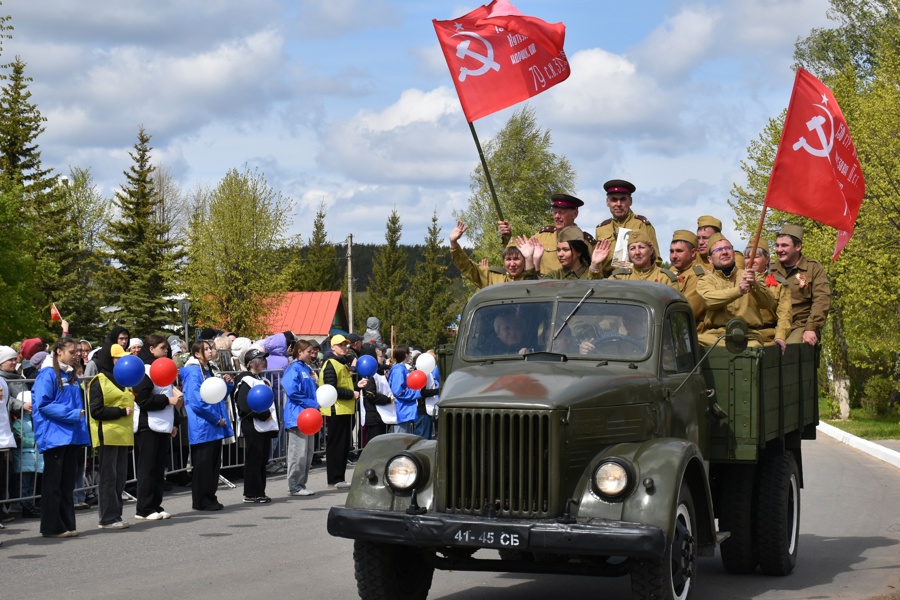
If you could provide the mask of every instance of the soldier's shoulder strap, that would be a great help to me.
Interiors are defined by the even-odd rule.
[[[707,272],[702,266],[698,265],[694,265],[693,269],[694,273],[698,276],[702,276],[706,274]]]
[[[772,274],[774,278],[779,284],[784,285],[789,285],[787,278],[776,272],[773,272]]]
[[[622,275],[628,275],[632,273],[632,269],[623,267],[619,267],[612,271],[611,275],[609,276]]]
[[[507,273],[505,269],[505,268],[500,267],[496,266],[490,266],[488,269],[490,272],[502,275],[506,275]]]
[[[596,240],[589,232],[585,231],[583,231],[583,235],[585,242],[592,246],[596,244]]]
[[[598,228],[600,227],[604,227],[612,223],[612,219],[611,218],[604,221],[597,226]]]
[[[556,231],[556,229],[555,225],[552,225],[541,228],[538,233],[551,233]]]
[[[650,222],[645,216],[636,214],[635,217],[637,219],[644,223],[644,224],[648,226],[653,226]]]
[[[669,277],[669,278],[672,282],[676,282],[679,278],[670,270],[663,268],[658,269],[667,276]]]

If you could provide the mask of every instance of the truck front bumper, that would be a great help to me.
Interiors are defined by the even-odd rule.
[[[385,543],[434,548],[473,547],[558,554],[633,557],[641,559],[661,559],[666,547],[666,533],[658,527],[619,521],[595,520],[585,522],[565,523],[554,520],[532,520],[481,518],[465,515],[432,514],[418,515],[379,510],[332,507],[328,513],[327,530],[333,536]]]

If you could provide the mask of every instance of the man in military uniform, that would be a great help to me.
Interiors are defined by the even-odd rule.
[[[678,279],[672,272],[656,265],[658,256],[653,245],[655,239],[651,239],[650,234],[647,229],[638,229],[631,232],[628,247],[628,256],[633,268],[617,268],[613,270],[609,278],[616,280],[649,281],[663,284],[678,288]],[[600,273],[595,270],[595,265],[591,264],[590,276],[593,279],[602,278]]]
[[[775,296],[767,290],[763,276],[735,266],[734,249],[731,243],[718,232],[709,237],[709,254],[714,270],[701,276],[697,284],[697,293],[705,304],[704,331],[698,335],[698,341],[703,345],[713,345],[724,332],[726,323],[736,316],[746,320],[750,330],[748,335],[751,346],[760,346],[765,341],[759,330],[767,327],[762,310],[774,311],[776,306]]]
[[[696,288],[698,277],[706,272],[703,267],[696,264],[697,260],[697,237],[693,232],[686,230],[675,230],[670,245],[670,263],[678,282],[676,286],[687,299],[691,306],[697,323],[702,324],[705,311],[705,305],[697,293]]]
[[[790,291],[787,286],[782,285],[783,280],[780,276],[776,278],[770,271],[770,251],[768,243],[761,238],[757,245],[755,257],[752,261],[748,260],[748,269],[765,277],[764,281],[767,289],[776,298],[776,311],[762,309],[762,315],[766,325],[761,331],[764,341],[772,341],[781,348],[783,354],[784,353],[791,326],[791,306]],[[752,244],[748,244],[745,253],[746,258],[751,256]]]
[[[503,254],[505,273],[494,272],[491,267],[477,264],[469,258],[458,242],[467,229],[466,224],[462,221],[457,221],[457,225],[449,235],[451,258],[462,274],[473,282],[478,289],[494,284],[520,280],[524,278],[525,266],[525,259],[520,251],[515,245],[511,245],[506,248]]]
[[[575,220],[577,219],[579,207],[583,206],[584,202],[578,198],[567,194],[557,193],[551,195],[551,207],[553,212],[554,224],[543,228],[536,235],[538,240],[546,251],[540,263],[540,274],[547,274],[562,268],[555,254],[558,240],[558,234],[563,228],[573,226],[577,227]],[[497,223],[503,240],[506,244],[512,233],[508,221],[502,221]],[[583,238],[589,250],[593,248],[595,241],[588,232],[583,232]]]
[[[722,225],[722,221],[712,216],[706,215],[698,218],[697,225],[697,261],[706,271],[711,271],[713,267],[708,257],[708,241],[713,234],[721,233]],[[742,269],[745,267],[745,257],[738,251],[734,251],[735,264]]]
[[[611,218],[604,221],[596,227],[596,240],[609,239],[611,242],[611,253],[603,267],[604,276],[609,277],[615,267],[611,264],[619,229],[629,229],[633,232],[639,230],[646,230],[657,257],[657,265],[662,264],[655,229],[646,217],[633,213],[631,209],[633,201],[632,196],[636,189],[635,185],[619,178],[605,182],[604,187],[607,194],[606,202],[611,214]]]
[[[830,285],[822,265],[818,262],[802,256],[802,241],[804,230],[800,226],[788,224],[783,226],[776,239],[775,252],[779,260],[774,269],[774,275],[781,278],[791,291],[792,313],[791,332],[786,343],[805,343],[815,346],[821,338],[821,331],[824,326],[831,305],[830,294]]]

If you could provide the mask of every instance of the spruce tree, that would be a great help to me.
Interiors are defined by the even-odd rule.
[[[407,269],[407,258],[405,249],[400,246],[402,226],[398,212],[395,208],[388,219],[385,236],[386,244],[375,251],[371,277],[364,305],[359,312],[368,316],[374,316],[380,319],[382,324],[382,336],[387,341],[390,335],[391,327],[395,327],[398,343],[410,343],[411,331],[409,325],[411,318],[408,313],[409,301],[409,275]]]
[[[17,56],[15,61],[8,65],[12,72],[3,77],[7,82],[0,92],[0,172],[17,184],[22,186],[28,200],[37,199],[34,194],[50,189],[55,183],[50,169],[44,169],[41,162],[41,154],[36,140],[45,129],[46,118],[42,116],[36,105],[31,102],[31,93],[27,86],[33,79],[25,75],[26,64]]]
[[[447,327],[455,313],[452,309],[454,301],[447,272],[447,266],[443,260],[447,252],[442,246],[441,229],[438,225],[438,217],[435,211],[425,240],[424,259],[416,265],[415,272],[411,282],[411,314],[414,315],[411,324],[412,329],[410,339],[414,345],[425,349],[434,348],[448,341],[449,335]]]
[[[323,202],[319,207],[316,214],[312,236],[307,247],[303,249],[297,258],[293,260],[289,270],[290,276],[287,285],[288,289],[295,291],[332,291],[340,289],[341,283],[341,268],[336,246],[328,241],[325,226],[325,206]]]
[[[102,288],[106,291],[109,305],[116,307],[111,316],[115,322],[127,328],[133,336],[145,335],[163,330],[165,326],[178,322],[171,293],[177,249],[169,237],[168,225],[158,219],[160,200],[154,185],[152,175],[155,169],[151,162],[150,136],[141,126],[133,152],[129,153],[134,163],[124,174],[127,182],[116,194],[115,204],[119,211],[118,219],[111,221],[103,239],[108,247],[108,265],[104,270]]]

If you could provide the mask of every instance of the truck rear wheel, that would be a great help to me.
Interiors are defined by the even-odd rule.
[[[763,573],[770,575],[787,575],[792,571],[796,563],[799,540],[800,498],[799,471],[793,453],[786,452],[778,456],[763,461],[760,466],[760,481],[757,498],[757,545],[760,567]]]
[[[729,465],[723,470],[720,487],[717,509],[720,530],[730,532],[730,536],[720,545],[720,553],[723,565],[728,572],[734,574],[748,574],[753,572],[758,564],[757,543],[755,525],[756,516],[754,507],[756,469],[756,465]]]
[[[686,600],[692,596],[696,565],[696,549],[694,535],[696,524],[696,513],[690,490],[686,484],[682,482],[675,514],[675,525],[669,546],[661,561],[636,561],[631,568],[632,600]]]
[[[426,558],[427,551],[413,547],[356,540],[354,546],[355,575],[359,595],[362,600],[425,600],[431,587],[434,570],[433,566]]]

